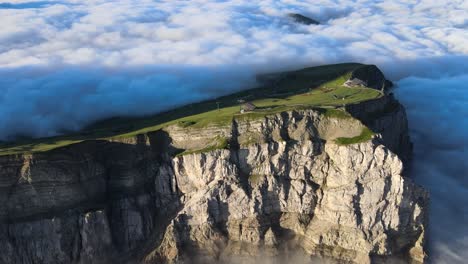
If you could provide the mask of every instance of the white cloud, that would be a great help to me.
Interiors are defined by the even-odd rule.
[[[263,63],[267,61],[299,60],[303,63],[313,64],[322,63],[324,59],[343,60],[358,58],[362,61],[371,62],[375,57],[384,60],[415,58],[423,56],[468,53],[467,6],[466,1],[437,1],[433,0],[411,1],[333,1],[329,0],[315,1],[261,1],[257,4],[247,0],[227,1],[127,1],[50,1],[35,8],[0,8],[0,19],[4,29],[0,35],[3,48],[0,53],[0,67],[15,67],[28,65],[29,61],[23,57],[36,57],[42,66],[62,63],[76,65],[91,64],[119,67],[123,64],[137,66],[152,64],[181,64],[214,65]],[[321,21],[324,25],[307,27],[291,23],[285,15],[289,12],[303,13]],[[66,55],[74,52],[77,47],[85,48],[89,51],[85,59]],[[13,1],[10,6],[33,6],[44,1]],[[317,47],[317,43],[328,44],[327,51],[335,55],[330,58],[323,54],[323,47]],[[19,48],[24,55],[14,58],[10,57]],[[61,47],[56,50],[47,49],[42,46]],[[294,49],[291,49],[290,39],[295,39]],[[104,57],[114,58],[107,61]]]
[[[20,71],[8,69],[0,71],[0,86],[2,90],[0,97],[0,134],[4,139],[12,135],[39,136],[51,136],[66,130],[77,130],[93,121],[114,116],[134,116],[154,113],[188,103],[214,97],[220,94],[238,90],[246,85],[253,85],[251,70],[247,68],[221,67],[214,68],[183,66],[178,66],[160,66],[113,70],[100,68],[68,67],[64,69],[51,68],[40,70],[36,68],[24,68]],[[87,51],[82,52],[78,50],[75,56],[88,59]]]
[[[19,134],[30,136],[51,136],[66,130],[76,130],[96,120],[117,115],[139,115],[157,112],[179,105],[225,94],[250,85],[254,74],[263,71],[348,61],[377,64],[393,79],[402,79],[396,92],[408,109],[416,151],[415,173],[417,180],[433,191],[432,224],[431,228],[432,254],[437,262],[460,263],[465,259],[468,233],[465,223],[458,218],[467,214],[465,200],[468,184],[466,178],[467,135],[466,88],[468,68],[468,0],[410,0],[406,1],[342,0],[243,0],[221,1],[196,0],[186,1],[164,0],[86,0],[51,1],[31,0],[0,1],[0,140]],[[300,13],[320,21],[322,25],[308,26],[293,23],[286,15],[291,12]]]
[[[467,3],[463,1],[357,1],[343,0],[338,2],[330,0],[308,1],[287,0],[283,1],[265,0],[253,3],[247,0],[221,1],[198,0],[184,1],[125,0],[121,1],[96,0],[88,1],[22,1],[0,1],[0,78],[5,80],[1,88],[4,94],[20,91],[26,95],[35,90],[24,104],[43,106],[55,100],[54,93],[63,93],[61,101],[72,100],[77,110],[88,106],[84,99],[90,96],[110,100],[103,94],[88,90],[82,91],[80,82],[73,79],[92,75],[92,86],[98,86],[119,75],[124,81],[114,83],[113,100],[118,101],[129,97],[123,91],[130,91],[128,85],[142,76],[125,73],[132,69],[149,68],[145,76],[172,76],[182,82],[191,82],[185,70],[177,71],[178,65],[190,65],[198,75],[214,76],[213,67],[230,68],[237,72],[241,69],[250,69],[250,80],[256,72],[346,61],[354,61],[378,64],[392,77],[396,78],[426,71],[429,64],[438,69],[443,64],[458,65],[459,58],[451,58],[468,54]],[[85,116],[66,111],[44,112],[38,111],[24,116],[25,127],[43,127],[43,129],[20,129],[7,117],[7,113],[14,115],[12,105],[18,102],[17,98],[3,96],[0,116],[4,117],[0,138],[5,138],[19,132],[31,133],[35,136],[51,135],[64,128],[77,128],[96,119],[124,113],[108,107],[105,102]],[[297,24],[287,17],[288,12],[298,12],[319,20],[321,25],[308,26]],[[165,88],[156,81],[148,84],[148,95],[158,105]],[[231,90],[219,88],[218,93],[198,97],[186,96],[184,102],[227,93]],[[149,107],[149,109],[132,109],[134,115],[161,110],[165,107]],[[191,87],[194,94],[203,90],[203,86],[216,84],[201,82]],[[32,77],[24,73],[24,67],[43,73]],[[95,70],[114,71],[114,75],[96,74]],[[428,61],[424,67],[416,65],[422,60]],[[180,102],[167,101],[166,107]],[[19,86],[23,81],[28,81],[31,85]],[[57,83],[61,84],[60,91],[54,90]],[[220,78],[211,78],[211,82],[220,82]],[[238,80],[237,87],[246,86]],[[247,80],[247,70],[241,79]]]
[[[431,203],[429,213],[430,225],[428,237],[430,244],[430,254],[433,263],[463,263],[468,257],[468,230],[466,226],[466,217],[468,213],[468,205],[465,200],[468,195],[468,165],[465,160],[468,155],[468,94],[466,90],[468,75],[464,74],[455,76],[443,76],[435,79],[427,78],[410,77],[403,79],[398,83],[399,87],[396,91],[399,98],[407,107],[412,139],[415,145],[415,151],[412,174],[417,182],[424,185],[431,192]]]

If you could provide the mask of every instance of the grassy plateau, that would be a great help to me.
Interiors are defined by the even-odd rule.
[[[342,85],[349,78],[353,70],[364,65],[353,63],[347,63],[307,68],[301,70],[263,75],[258,77],[261,84],[258,88],[243,91],[211,100],[187,105],[179,108],[149,116],[134,118],[128,118],[118,117],[104,120],[89,126],[79,132],[55,137],[34,139],[24,139],[0,144],[0,155],[17,154],[48,151],[57,148],[87,140],[91,140],[132,137],[138,134],[154,131],[172,125],[178,125],[182,127],[195,129],[210,126],[222,126],[229,125],[233,118],[255,118],[293,109],[320,108],[328,109],[343,105],[356,103],[380,97],[382,93],[374,89],[363,87],[348,88]],[[238,100],[250,101],[258,107],[255,111],[241,114]],[[324,113],[335,117],[346,116],[346,113],[338,110],[328,111]],[[348,139],[338,139],[341,143],[346,144]],[[369,137],[366,132],[362,137]]]

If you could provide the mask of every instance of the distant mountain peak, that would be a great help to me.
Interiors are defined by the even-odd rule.
[[[293,19],[296,23],[300,23],[306,25],[317,25],[321,24],[317,21],[311,18],[310,18],[298,13],[289,13],[288,16],[289,17]]]

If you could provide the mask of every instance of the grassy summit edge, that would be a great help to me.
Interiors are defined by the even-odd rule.
[[[88,140],[98,140],[121,139],[158,130],[173,125],[195,129],[210,126],[222,126],[229,125],[233,118],[259,118],[280,112],[301,109],[320,108],[329,109],[348,104],[353,104],[377,98],[383,95],[380,91],[366,87],[357,87],[349,88],[342,85],[350,78],[353,71],[366,65],[355,63],[343,63],[306,68],[294,71],[275,73],[258,76],[259,87],[231,94],[214,99],[188,105],[154,115],[136,118],[117,117],[101,121],[91,125],[81,131],[60,136],[46,138],[18,140],[14,142],[0,144],[0,155],[22,154],[47,151]],[[257,106],[255,111],[242,114],[239,111],[239,99],[251,102]],[[323,114],[346,117],[346,113],[338,110],[325,110]]]

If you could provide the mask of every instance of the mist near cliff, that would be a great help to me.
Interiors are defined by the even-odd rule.
[[[223,67],[194,67],[182,65],[168,66],[150,66],[127,69],[114,69],[70,67],[63,69],[38,68],[8,69],[0,70],[0,86],[4,93],[0,95],[0,139],[8,140],[17,136],[34,137],[52,136],[78,130],[95,121],[116,116],[139,116],[151,114],[183,105],[189,102],[196,102],[219,96],[223,94],[254,86],[256,81],[249,68]]]
[[[394,78],[420,71],[426,67],[420,60],[468,54],[468,4],[465,0],[447,1],[424,0],[415,2],[330,0],[310,1],[279,1],[267,0],[254,3],[246,0],[232,1],[215,1],[211,0],[177,1],[129,0],[118,1],[100,0],[84,1],[68,0],[64,1],[0,0],[0,121],[0,140],[9,140],[18,135],[37,137],[55,135],[69,131],[75,131],[97,120],[120,115],[135,116],[158,112],[184,104],[231,93],[237,89],[251,87],[257,73],[333,63],[354,61],[379,65]],[[321,25],[302,25],[287,17],[288,13],[301,13],[319,21]],[[452,62],[458,58],[448,58]]]
[[[468,256],[468,229],[466,225],[468,218],[468,162],[468,75],[466,70],[465,74],[453,76],[437,76],[437,78],[411,77],[400,80],[395,92],[399,100],[405,105],[408,115],[411,138],[414,143],[414,157],[411,174],[415,181],[430,191],[429,231],[428,236],[430,257],[433,263],[465,263]]]
[[[19,135],[32,137],[51,136],[70,131],[75,131],[95,121],[115,116],[139,116],[158,112],[188,103],[215,97],[254,85],[256,73],[324,64],[353,61],[378,65],[398,85],[394,92],[407,109],[412,139],[415,144],[415,156],[412,173],[417,181],[431,191],[430,253],[435,263],[463,263],[467,257],[468,239],[468,209],[466,203],[468,192],[467,148],[468,121],[468,2],[463,0],[377,1],[326,0],[288,1],[213,1],[203,0],[181,1],[124,0],[54,1],[0,1],[0,140],[9,140]],[[300,13],[317,20],[322,24],[309,26],[296,23],[287,17],[287,13]]]

